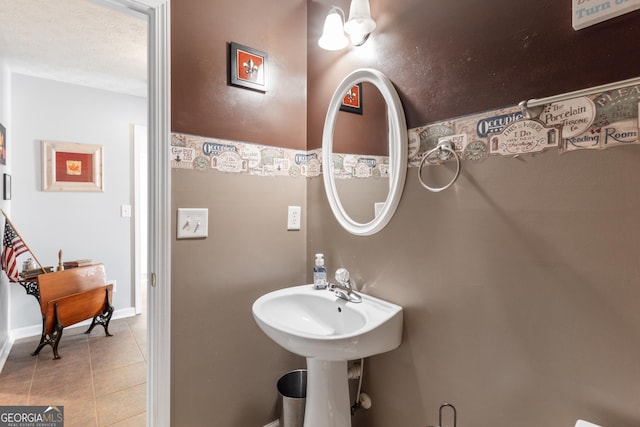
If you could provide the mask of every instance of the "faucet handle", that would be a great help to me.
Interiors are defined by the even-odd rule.
[[[350,274],[346,268],[338,268],[340,269],[336,270],[335,277],[336,281],[341,284],[344,285],[348,283],[350,278]]]

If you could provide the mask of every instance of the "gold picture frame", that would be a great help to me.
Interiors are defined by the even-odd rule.
[[[103,168],[103,146],[94,144],[84,144],[78,143],[46,141],[42,140],[42,191],[75,192],[104,192]]]

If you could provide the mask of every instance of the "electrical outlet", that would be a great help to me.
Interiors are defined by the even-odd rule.
[[[177,239],[182,239],[205,238],[208,236],[208,209],[204,208],[179,208],[177,214],[177,219],[176,223],[177,229]]]
[[[295,231],[300,230],[301,226],[301,206],[288,206],[288,213],[287,230],[291,231]]]

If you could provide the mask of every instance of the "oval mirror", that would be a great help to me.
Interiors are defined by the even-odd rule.
[[[389,176],[388,169],[389,151],[388,126],[386,102],[378,88],[369,82],[361,82],[352,88],[349,97],[343,103],[336,118],[333,136],[333,175],[338,197],[349,217],[359,223],[367,223],[375,219],[375,207],[383,205],[389,193]],[[348,108],[344,106],[345,102],[355,103],[359,108]]]
[[[331,209],[340,225],[354,235],[368,236],[378,232],[386,226],[395,212],[401,197],[406,177],[408,148],[406,120],[400,99],[394,87],[384,74],[374,69],[359,69],[346,76],[336,89],[329,105],[323,131],[322,148],[324,185]],[[347,99],[357,92],[356,106],[350,106]],[[363,137],[362,126],[374,131],[365,133],[376,136]],[[351,119],[343,116],[356,113]],[[344,139],[345,132],[349,135],[348,140]],[[379,103],[384,107],[375,108]],[[361,101],[371,99],[371,103]],[[346,132],[341,128],[349,127]]]

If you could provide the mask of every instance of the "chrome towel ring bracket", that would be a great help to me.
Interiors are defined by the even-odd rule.
[[[461,160],[459,155],[453,148],[451,141],[447,140],[443,140],[438,143],[436,147],[424,154],[418,169],[418,180],[423,187],[432,192],[440,192],[447,189],[453,185],[457,179],[459,175],[461,167]],[[426,161],[432,164],[440,164],[445,161],[449,160],[453,156],[456,161],[456,171],[451,181],[442,187],[431,187],[424,182],[422,178],[422,170]]]
[[[453,427],[457,427],[457,413],[456,409],[453,404],[447,403],[445,403],[440,406],[439,411],[439,421],[438,426],[433,426],[436,427],[443,427],[443,410],[446,408],[451,408],[453,416]]]

